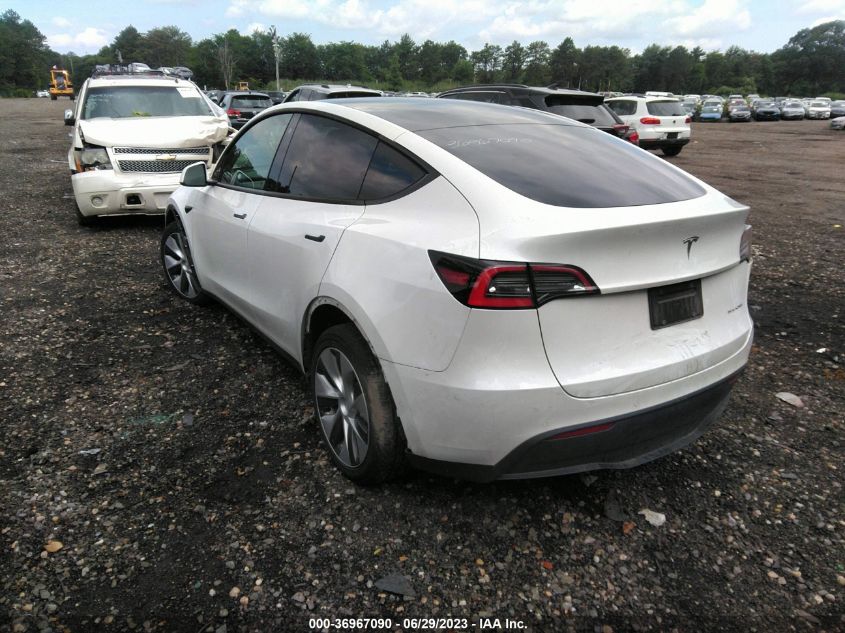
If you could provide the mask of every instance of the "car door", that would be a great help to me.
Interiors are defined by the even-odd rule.
[[[369,133],[338,120],[314,114],[302,113],[296,122],[289,144],[280,148],[284,156],[277,179],[284,193],[264,202],[249,227],[249,260],[252,312],[255,324],[278,345],[296,359],[301,360],[301,323],[307,306],[318,294],[320,283],[344,230],[363,214],[364,206],[358,196],[378,140]]]
[[[262,120],[237,137],[221,156],[209,185],[196,192],[189,218],[191,247],[201,286],[239,311],[248,309],[249,279],[247,256],[247,229],[267,192],[274,190],[276,185],[270,179],[271,168],[280,142],[291,119],[292,114],[279,114]]]

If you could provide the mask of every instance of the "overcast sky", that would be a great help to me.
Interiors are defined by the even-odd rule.
[[[845,0],[636,0],[219,0],[6,0],[0,4],[0,10],[11,8],[34,23],[58,52],[90,53],[111,42],[122,29],[131,24],[142,32],[156,27],[174,25],[189,34],[195,41],[234,28],[245,34],[274,25],[282,35],[297,31],[309,33],[316,43],[347,40],[376,45],[386,39],[395,40],[407,31],[418,44],[427,39],[442,41],[454,40],[473,51],[487,42],[505,45],[516,39],[524,44],[540,39],[555,47],[565,36],[571,36],[579,48],[588,45],[618,45],[639,53],[648,44],[700,46],[707,50],[724,49],[732,45],[763,52],[775,51],[800,29],[834,19],[845,19]]]

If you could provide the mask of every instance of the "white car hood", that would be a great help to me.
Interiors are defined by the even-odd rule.
[[[227,137],[229,130],[228,117],[200,116],[181,116],[179,117],[122,118],[101,118],[79,121],[79,128],[86,143],[105,146],[159,147],[176,148],[209,145],[222,141]]]

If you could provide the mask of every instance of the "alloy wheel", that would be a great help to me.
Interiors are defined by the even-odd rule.
[[[196,298],[199,294],[197,281],[188,256],[187,241],[180,229],[170,234],[164,242],[164,265],[169,279],[174,288],[182,295],[190,299]]]
[[[369,411],[360,380],[353,366],[345,354],[337,348],[329,347],[324,349],[318,358],[314,374],[314,386],[317,410],[324,435],[333,453],[343,465],[353,468],[360,466],[366,457],[369,445],[370,427]]]

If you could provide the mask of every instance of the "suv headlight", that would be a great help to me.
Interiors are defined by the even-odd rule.
[[[104,147],[86,145],[82,150],[75,150],[75,160],[78,172],[112,169],[112,166],[107,151]]]

